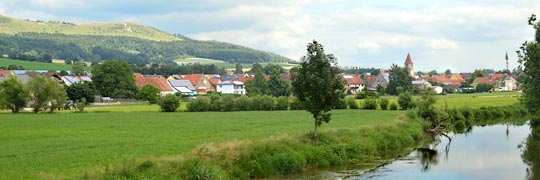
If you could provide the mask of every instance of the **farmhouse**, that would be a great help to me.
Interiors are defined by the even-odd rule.
[[[189,95],[193,95],[197,94],[197,92],[195,88],[191,83],[190,81],[186,80],[167,80],[170,85],[175,93],[179,92],[182,94]]]
[[[346,81],[345,89],[353,94],[355,94],[364,90],[365,87],[365,83],[363,79],[358,75],[360,74],[341,74],[342,78]]]
[[[169,94],[173,94],[174,93],[173,88],[172,88],[164,77],[160,75],[143,75],[140,73],[134,73],[137,88],[138,87],[142,87],[145,85],[150,84],[157,88],[161,90],[161,95]]]

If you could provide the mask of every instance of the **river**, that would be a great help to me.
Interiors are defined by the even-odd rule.
[[[325,171],[319,172],[309,178],[320,179],[488,179],[492,180],[501,179],[538,179],[540,175],[538,162],[540,157],[539,140],[540,134],[537,128],[536,136],[532,136],[529,123],[523,124],[501,124],[481,126],[476,126],[463,133],[450,133],[451,142],[445,137],[436,137],[434,141],[421,145],[409,154],[390,161],[385,165],[372,170],[366,170],[361,168],[342,170]]]

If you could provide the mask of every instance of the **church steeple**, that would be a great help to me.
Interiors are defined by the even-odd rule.
[[[410,53],[408,53],[404,64],[405,64],[406,69],[407,68],[409,76],[413,77],[413,78],[415,77],[414,72],[414,68],[413,64],[412,59],[410,56]]]

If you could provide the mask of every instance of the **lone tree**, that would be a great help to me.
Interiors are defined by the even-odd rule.
[[[521,99],[524,104],[526,105],[530,112],[537,115],[540,111],[540,91],[537,89],[540,89],[540,29],[540,22],[536,22],[536,17],[533,13],[528,22],[534,28],[536,33],[533,41],[523,43],[523,44],[517,52],[518,54],[520,66],[522,66],[524,72],[526,77],[523,83],[523,95]]]
[[[404,91],[409,91],[410,93],[413,89],[412,81],[415,79],[413,77],[409,76],[407,68],[403,67],[400,67],[394,64],[391,66],[389,78],[389,83],[387,87],[387,93],[391,95],[397,95],[401,93],[397,91],[398,87],[402,87]]]
[[[292,77],[293,94],[304,104],[306,110],[313,114],[314,122],[313,141],[317,141],[317,129],[323,122],[327,123],[330,121],[331,117],[330,111],[344,94],[344,81],[338,76],[337,62],[335,57],[331,54],[325,54],[324,51],[323,46],[313,39],[313,42],[308,44],[307,49],[307,54],[301,58],[300,66],[297,73],[294,73]]]

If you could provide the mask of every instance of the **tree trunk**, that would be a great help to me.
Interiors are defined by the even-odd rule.
[[[313,137],[313,141],[316,143],[318,139],[318,133],[317,135],[318,125],[317,118],[314,118],[314,128]]]

